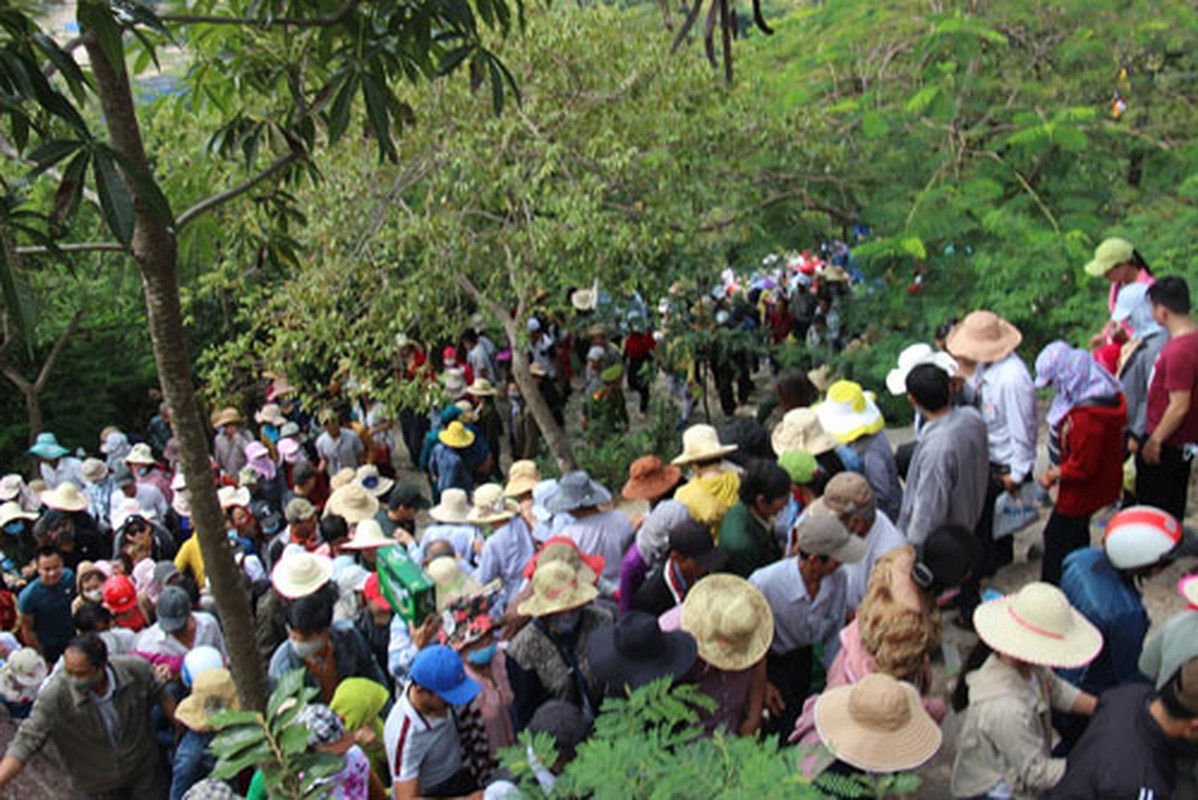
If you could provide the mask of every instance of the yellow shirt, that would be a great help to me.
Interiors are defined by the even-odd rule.
[[[198,541],[198,534],[193,532],[192,536],[184,542],[177,552],[174,563],[179,572],[190,572],[197,582],[198,586],[202,589],[205,584],[205,572]]]

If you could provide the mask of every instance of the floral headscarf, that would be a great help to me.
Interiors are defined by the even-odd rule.
[[[1036,358],[1036,387],[1052,386],[1055,396],[1047,414],[1047,423],[1053,427],[1060,423],[1072,408],[1103,397],[1110,397],[1121,393],[1121,387],[1117,380],[1086,351],[1072,347],[1065,342],[1060,340],[1049,343]]]

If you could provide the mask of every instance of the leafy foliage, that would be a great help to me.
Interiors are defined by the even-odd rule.
[[[233,778],[245,770],[253,768],[262,771],[269,797],[293,800],[315,800],[329,795],[329,787],[318,784],[320,780],[334,774],[344,767],[344,758],[332,754],[311,752],[307,745],[308,729],[295,721],[300,711],[319,694],[319,690],[304,685],[305,669],[297,669],[285,674],[271,694],[265,714],[254,711],[222,711],[214,717],[214,725],[219,732],[210,747],[217,760],[211,775],[215,778]]]

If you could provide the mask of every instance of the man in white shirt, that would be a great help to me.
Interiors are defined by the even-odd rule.
[[[205,612],[193,611],[190,597],[185,589],[177,586],[167,586],[160,595],[156,606],[157,622],[141,632],[136,640],[135,651],[144,653],[182,658],[195,647],[206,646],[215,647],[227,660],[227,651],[222,631],[215,617]]]
[[[469,795],[479,789],[464,765],[455,709],[467,705],[482,689],[478,683],[466,676],[460,655],[445,645],[433,645],[421,650],[412,664],[411,677],[388,716],[384,727],[384,743],[392,778],[393,800],[411,800],[426,796],[444,797]]]
[[[155,485],[148,483],[139,483],[126,465],[122,464],[117,467],[114,477],[114,485],[117,489],[109,496],[109,519],[114,529],[119,529],[124,516],[121,512],[133,503],[145,513],[144,517],[165,520],[170,510],[166,499]]]

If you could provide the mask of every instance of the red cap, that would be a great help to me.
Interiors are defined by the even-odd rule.
[[[123,575],[115,575],[105,580],[102,589],[103,602],[113,614],[121,614],[131,610],[137,605],[137,593],[133,582],[127,577]]]
[[[364,597],[368,600],[373,600],[388,611],[392,610],[390,604],[381,592],[377,573],[371,573],[367,578],[363,588]]]

